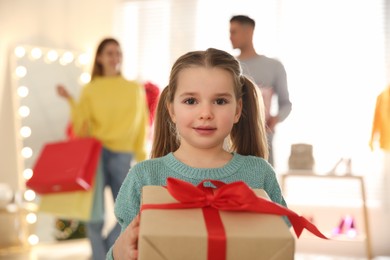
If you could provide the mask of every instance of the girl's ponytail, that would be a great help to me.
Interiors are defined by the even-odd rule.
[[[177,149],[179,145],[178,144],[176,135],[175,124],[171,120],[167,106],[168,91],[168,87],[165,87],[161,93],[158,104],[156,110],[155,116],[153,142],[151,154],[151,158],[161,157]]]
[[[242,88],[242,114],[238,123],[234,125],[231,134],[232,150],[243,155],[252,155],[261,157],[268,160],[268,146],[266,136],[264,113],[262,95],[258,94],[257,88],[253,82],[245,76],[241,76]]]

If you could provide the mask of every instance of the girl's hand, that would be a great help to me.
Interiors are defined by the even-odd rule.
[[[113,249],[113,256],[115,260],[134,260],[138,259],[138,244],[139,230],[140,218],[138,214],[125,230],[118,238],[115,243]]]
[[[60,84],[58,85],[57,86],[57,92],[59,96],[67,99],[71,98],[71,96],[64,86]]]

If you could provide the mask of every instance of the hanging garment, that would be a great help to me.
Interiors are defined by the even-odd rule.
[[[373,121],[371,138],[369,144],[372,150],[375,142],[379,141],[379,147],[386,151],[390,151],[390,84],[386,89],[379,94],[377,98],[376,103]]]

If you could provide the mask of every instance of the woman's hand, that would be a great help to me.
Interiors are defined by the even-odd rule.
[[[134,260],[138,259],[138,242],[139,232],[140,218],[138,214],[125,230],[118,238],[115,243],[113,249],[113,258],[116,260]]]
[[[58,86],[57,84],[57,92],[59,96],[67,99],[71,98],[71,96],[67,90],[63,85],[59,84]]]

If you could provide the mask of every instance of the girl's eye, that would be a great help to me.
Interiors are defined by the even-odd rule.
[[[189,98],[185,100],[184,103],[187,104],[191,105],[196,103],[196,99],[194,98]]]
[[[222,105],[227,103],[229,102],[225,99],[221,98],[218,99],[214,102],[219,105]]]

